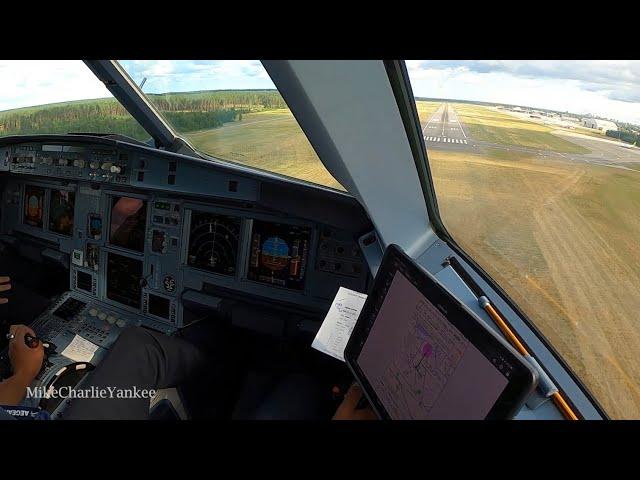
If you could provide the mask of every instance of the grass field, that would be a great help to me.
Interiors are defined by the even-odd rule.
[[[244,115],[241,121],[228,124],[220,128],[185,134],[196,148],[220,158],[320,184],[343,190],[342,186],[331,176],[319,159],[290,111],[286,109],[280,109]]]
[[[471,136],[476,140],[510,146],[517,146],[551,151],[561,153],[571,153],[582,154],[590,152],[586,149],[551,133],[555,128],[531,121],[525,120],[493,108],[477,105],[458,103],[460,104],[452,104],[458,114],[460,121],[464,123]]]
[[[442,219],[453,237],[508,293],[529,316],[589,388],[613,418],[640,418],[640,330],[637,323],[640,305],[640,220],[635,213],[640,210],[640,173],[554,158],[490,149],[468,153],[433,149],[428,152]],[[545,127],[531,122],[508,119],[499,112],[473,105],[454,106],[471,133],[490,141],[571,151],[575,149],[555,140]]]

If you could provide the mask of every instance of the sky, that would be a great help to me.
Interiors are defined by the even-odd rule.
[[[481,101],[537,107],[580,114],[590,114],[616,120],[640,124],[640,61],[461,61],[406,61],[415,96]],[[81,61],[0,61],[0,111],[15,108],[72,100],[108,97],[109,93]],[[143,90],[147,93],[225,89],[274,89],[274,85],[259,61],[171,61],[120,61],[136,84],[147,78]]]

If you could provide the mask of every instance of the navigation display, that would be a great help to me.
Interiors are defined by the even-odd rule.
[[[297,290],[303,290],[311,232],[311,228],[283,224],[266,222],[254,220],[251,239],[251,250],[247,278],[251,280]]]
[[[189,237],[189,246],[187,260],[188,265],[205,270],[224,275],[235,275],[236,269],[240,229],[240,218],[192,210],[191,216],[191,225]]]
[[[124,197],[112,197],[109,238],[110,244],[131,250],[143,252],[144,248],[146,224],[147,203],[144,199]]]
[[[70,236],[73,234],[75,198],[75,192],[63,190],[52,190],[49,211],[49,230],[58,234]]]
[[[45,191],[43,188],[27,185],[25,186],[24,209],[24,223],[33,226],[41,228],[43,227],[43,223],[44,201]]]
[[[121,255],[112,252],[108,252],[107,257],[107,277],[106,294],[107,298],[127,306],[134,308],[139,309],[141,305],[141,294],[142,290],[141,285],[143,266],[142,260],[136,259]]]

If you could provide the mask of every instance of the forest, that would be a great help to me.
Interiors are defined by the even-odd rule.
[[[125,135],[140,140],[146,140],[149,136],[137,122],[115,98],[104,98],[51,104],[17,109],[0,112],[0,135],[79,133],[115,133]],[[243,114],[288,107],[277,90],[220,90],[179,93],[147,94],[148,98],[178,132],[183,133],[215,128],[227,123],[241,120]]]

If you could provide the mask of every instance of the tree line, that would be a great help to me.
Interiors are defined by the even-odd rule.
[[[109,98],[44,105],[0,112],[0,135],[33,134],[47,133],[54,134],[75,132],[118,133],[140,140],[148,139],[148,134],[116,99]],[[220,127],[226,123],[242,120],[242,114],[288,107],[277,90],[249,90],[247,91],[218,91],[175,93],[156,95],[148,95],[151,101],[179,133]]]
[[[622,130],[621,129],[617,131],[609,130],[606,131],[606,136],[618,139],[628,143],[633,144],[640,146],[640,135],[634,132]]]

